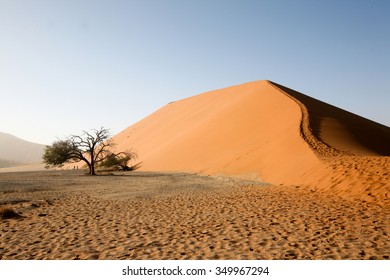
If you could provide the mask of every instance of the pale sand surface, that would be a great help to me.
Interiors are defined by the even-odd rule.
[[[43,172],[0,173],[0,207],[14,209],[23,218],[2,219],[0,225],[0,259],[7,259],[390,259],[390,228],[388,223],[390,216],[389,206],[357,199],[347,200],[331,192],[298,187],[271,186],[255,182],[223,177],[211,177],[180,173],[156,173],[146,172],[118,173],[114,176],[83,176],[80,171],[47,171]]]
[[[14,166],[0,168],[0,173],[16,172],[35,171],[41,171],[45,170],[45,164],[41,163],[32,163],[30,164],[22,164]]]

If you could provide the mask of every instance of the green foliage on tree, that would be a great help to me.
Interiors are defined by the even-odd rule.
[[[98,130],[95,129],[91,131],[83,131],[82,135],[73,135],[65,139],[56,140],[52,145],[46,147],[43,157],[43,161],[47,167],[60,167],[67,163],[84,161],[88,165],[90,175],[96,175],[95,168],[100,164],[114,164],[122,166],[124,170],[130,160],[136,157],[135,152],[124,152],[114,153],[114,144],[111,140],[109,130],[103,127]]]
[[[115,154],[116,153],[109,154],[99,165],[100,167],[104,167],[109,168],[115,167],[121,170],[126,171],[130,171],[131,169],[132,168],[128,166],[128,162],[132,159],[136,157],[136,155],[132,152],[122,152]]]
[[[47,146],[44,151],[43,158],[44,163],[48,165],[57,166],[61,166],[66,162],[72,159],[73,155],[72,154],[72,145],[70,141],[66,140],[59,140],[55,142],[50,146]]]

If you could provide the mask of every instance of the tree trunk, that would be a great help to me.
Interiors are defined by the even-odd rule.
[[[92,148],[89,152],[91,158],[90,161],[90,175],[96,175],[95,170],[95,163],[94,144]]]
[[[84,161],[87,163],[89,170],[88,176],[89,175],[96,175],[95,171],[94,164],[91,163],[87,161]]]
[[[93,164],[92,162],[89,167],[90,171],[89,175],[90,174],[91,175],[96,175],[95,170],[94,162]]]

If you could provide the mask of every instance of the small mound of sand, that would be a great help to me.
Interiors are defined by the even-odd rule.
[[[11,208],[7,207],[1,207],[0,210],[0,215],[1,219],[19,219],[24,217],[22,216],[16,212]]]

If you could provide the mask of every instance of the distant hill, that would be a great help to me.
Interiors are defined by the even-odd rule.
[[[45,145],[29,142],[7,133],[0,132],[0,168],[3,167],[16,166],[14,165],[29,163],[37,163],[42,162],[42,156],[44,151]]]

